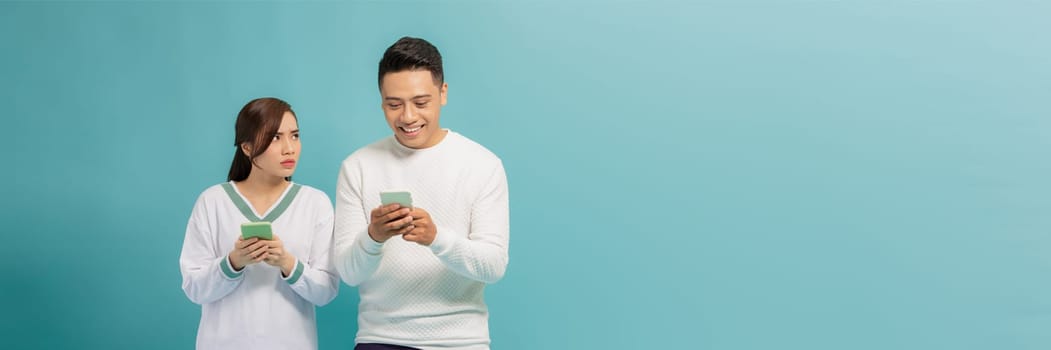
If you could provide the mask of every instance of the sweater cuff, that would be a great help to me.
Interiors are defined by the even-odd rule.
[[[456,240],[455,236],[444,230],[440,227],[437,227],[437,231],[434,239],[429,247],[435,255],[441,255],[449,251],[456,244]]]
[[[301,277],[305,267],[303,263],[297,258],[293,269],[291,273],[288,277],[283,277],[281,278],[290,285],[295,284]]]
[[[244,270],[238,271],[235,270],[230,263],[228,256],[224,256],[219,263],[224,276],[228,279],[232,280],[237,279],[243,276]]]
[[[361,236],[358,240],[361,246],[365,252],[371,255],[377,255],[381,254],[382,250],[383,243],[377,242],[369,235],[367,229],[361,233]]]

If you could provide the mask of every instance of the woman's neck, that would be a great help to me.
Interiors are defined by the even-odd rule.
[[[265,196],[277,193],[278,194],[284,191],[291,182],[282,177],[259,174],[262,172],[256,171],[252,171],[246,179],[237,184],[242,193],[247,196],[254,195],[261,195]]]
[[[291,182],[281,177],[262,175],[257,171],[252,171],[244,181],[234,183],[238,189],[258,215],[264,215],[276,202],[290,184]]]

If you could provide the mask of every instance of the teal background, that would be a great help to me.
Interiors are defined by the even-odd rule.
[[[505,279],[487,289],[494,349],[1043,349],[1051,347],[1051,190],[1048,151],[1051,146],[1051,5],[1035,1],[571,1],[515,2],[35,2],[0,2],[0,92],[4,156],[0,309],[0,348],[185,349],[193,347],[200,308],[183,296],[177,262],[189,211],[201,190],[224,180],[233,152],[233,124],[238,109],[251,98],[274,95],[290,101],[299,114],[305,148],[295,179],[333,194],[339,162],[354,149],[387,135],[376,85],[376,65],[384,49],[402,35],[424,36],[444,53],[450,96],[441,123],[489,147],[504,160],[510,182],[512,223],[511,263]],[[344,285],[336,301],[318,310],[321,349],[351,348],[356,327],[356,290]]]

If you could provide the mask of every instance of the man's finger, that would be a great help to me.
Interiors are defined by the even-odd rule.
[[[384,206],[379,207],[373,210],[371,215],[375,218],[381,217],[397,210],[401,207],[395,203]]]
[[[406,212],[407,208],[406,210],[395,211],[390,213],[385,216],[384,215],[385,222],[389,222],[408,216],[408,212]]]
[[[409,233],[415,229],[415,225],[411,224],[408,225],[397,232],[397,235],[404,235],[408,233]]]

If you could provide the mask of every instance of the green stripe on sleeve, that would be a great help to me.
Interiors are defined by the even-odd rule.
[[[296,266],[293,271],[291,275],[285,281],[290,285],[296,283],[303,273],[304,267],[303,263],[297,259]]]
[[[224,257],[220,263],[220,267],[225,276],[230,279],[234,279],[238,278],[242,276],[244,271],[237,272],[233,271],[232,266],[230,266],[229,257]]]

